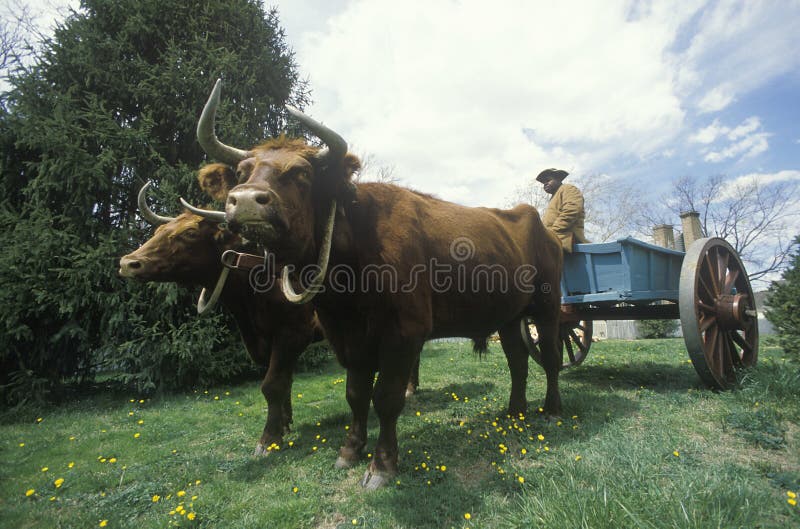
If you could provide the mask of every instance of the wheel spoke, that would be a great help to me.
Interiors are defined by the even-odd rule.
[[[707,274],[711,281],[712,293],[712,300],[716,298],[719,293],[719,287],[717,279],[717,272],[715,264],[711,261],[711,256],[712,248],[706,255],[704,261],[706,268]]]
[[[714,314],[716,313],[716,308],[701,301],[698,301],[698,305],[703,311],[707,313]]]
[[[734,268],[729,271],[725,279],[723,290],[723,294],[732,294],[732,289],[734,285],[740,274],[740,270],[738,268]]]
[[[717,355],[718,337],[718,327],[714,325],[707,330],[705,334],[705,357],[709,365],[708,366],[713,373],[717,373],[719,369],[719,359]]]
[[[717,285],[724,285],[725,283],[728,267],[729,255],[726,251],[719,250],[717,254],[717,272],[716,276],[717,280]],[[727,293],[723,289],[720,293]]]
[[[734,342],[739,345],[742,350],[745,357],[754,350],[753,349],[752,345],[748,343],[744,337],[737,331],[732,331],[730,334]]]
[[[699,323],[699,329],[701,333],[705,332],[709,327],[716,324],[716,317],[712,315],[706,317],[701,319]]]
[[[705,300],[713,303],[716,297],[714,290],[710,287],[703,277],[701,272],[698,276],[699,282],[706,294]],[[699,298],[702,298],[700,289],[697,293]]]
[[[571,340],[568,335],[565,339],[564,342],[566,346],[568,356],[570,360],[570,364],[574,364],[575,362],[575,357],[574,352]]]
[[[574,330],[571,330],[570,333],[572,340],[579,350],[585,356],[586,352],[588,348],[585,345],[581,339]]]

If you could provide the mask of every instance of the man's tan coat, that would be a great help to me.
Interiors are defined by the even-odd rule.
[[[543,216],[543,223],[556,234],[561,242],[564,251],[571,252],[574,244],[589,242],[584,235],[584,222],[585,216],[583,196],[577,187],[568,184],[562,184],[553,195]]]

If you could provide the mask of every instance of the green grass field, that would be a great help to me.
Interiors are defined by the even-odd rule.
[[[299,374],[294,385],[295,423],[283,447],[263,459],[250,456],[263,426],[266,408],[256,381],[151,399],[105,391],[37,411],[5,413],[0,431],[0,527],[136,528],[191,527],[236,528],[347,528],[535,527],[558,528],[685,527],[708,528],[800,527],[800,509],[792,495],[800,493],[800,370],[785,360],[780,349],[763,345],[758,366],[745,375],[741,390],[719,393],[701,387],[680,339],[595,343],[585,364],[561,374],[564,414],[560,421],[548,421],[536,411],[544,392],[544,372],[532,363],[529,391],[530,411],[523,421],[504,417],[509,381],[505,358],[496,343],[481,360],[473,354],[469,343],[429,343],[423,353],[420,392],[409,401],[399,423],[400,471],[396,485],[368,494],[356,485],[367,464],[345,472],[332,467],[350,417],[344,397],[344,372],[332,361],[320,374]],[[377,421],[371,416],[370,447],[376,438]]]

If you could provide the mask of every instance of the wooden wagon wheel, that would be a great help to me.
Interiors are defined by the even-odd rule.
[[[593,325],[592,321],[568,321],[560,324],[560,343],[563,363],[561,369],[581,364],[588,354],[592,341]],[[523,318],[521,325],[521,332],[526,341],[532,358],[541,366],[541,351],[539,347],[538,335],[534,336],[535,327],[529,319]],[[563,357],[565,350],[567,354],[567,360]]]
[[[679,308],[684,340],[692,362],[701,379],[709,386],[724,389],[732,386],[736,381],[735,369],[756,364],[758,349],[758,327],[753,294],[745,269],[735,250],[722,238],[707,238],[695,241],[687,252],[682,265],[679,287]]]

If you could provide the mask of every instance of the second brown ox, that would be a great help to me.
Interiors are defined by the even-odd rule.
[[[322,331],[315,317],[313,307],[289,304],[276,286],[264,292],[258,292],[253,289],[247,273],[231,272],[220,286],[219,300],[233,315],[248,353],[255,363],[267,370],[260,388],[268,404],[266,424],[255,450],[256,455],[265,455],[273,443],[280,444],[284,433],[292,420],[291,396],[292,374],[299,356],[309,344],[322,339]],[[162,217],[150,211],[145,201],[143,188],[139,200],[141,213],[148,222],[159,225],[153,236],[135,251],[120,259],[120,276],[146,281],[176,282],[185,286],[202,286],[208,290],[215,289],[223,267],[220,259],[224,251],[242,246],[240,237],[199,216],[186,212],[174,218]],[[223,200],[234,180],[233,170],[223,164],[212,164],[200,170],[198,177],[201,187],[214,198]]]
[[[221,87],[218,81],[198,124],[198,138],[209,155],[237,167],[238,184],[228,195],[225,213],[194,210],[218,221],[227,220],[229,227],[275,251],[280,261],[294,265],[284,268],[282,287],[288,299],[300,304],[311,300],[340,362],[347,370],[347,399],[352,411],[352,423],[336,464],[343,469],[356,464],[367,441],[367,416],[371,399],[381,426],[372,461],[360,484],[371,489],[384,485],[397,473],[398,451],[396,424],[404,404],[405,383],[426,339],[444,337],[473,338],[479,349],[491,333],[498,331],[512,376],[508,412],[513,415],[525,414],[529,351],[521,331],[524,316],[536,321],[547,385],[544,409],[549,414],[560,414],[558,328],[562,255],[558,239],[544,227],[535,208],[521,205],[509,210],[464,207],[394,185],[373,183],[355,185],[350,178],[360,164],[339,135],[293,108],[289,111],[326,144],[322,150],[299,140],[275,139],[248,151],[219,143],[212,129]],[[305,291],[296,295],[289,280],[290,272],[315,269]]]

